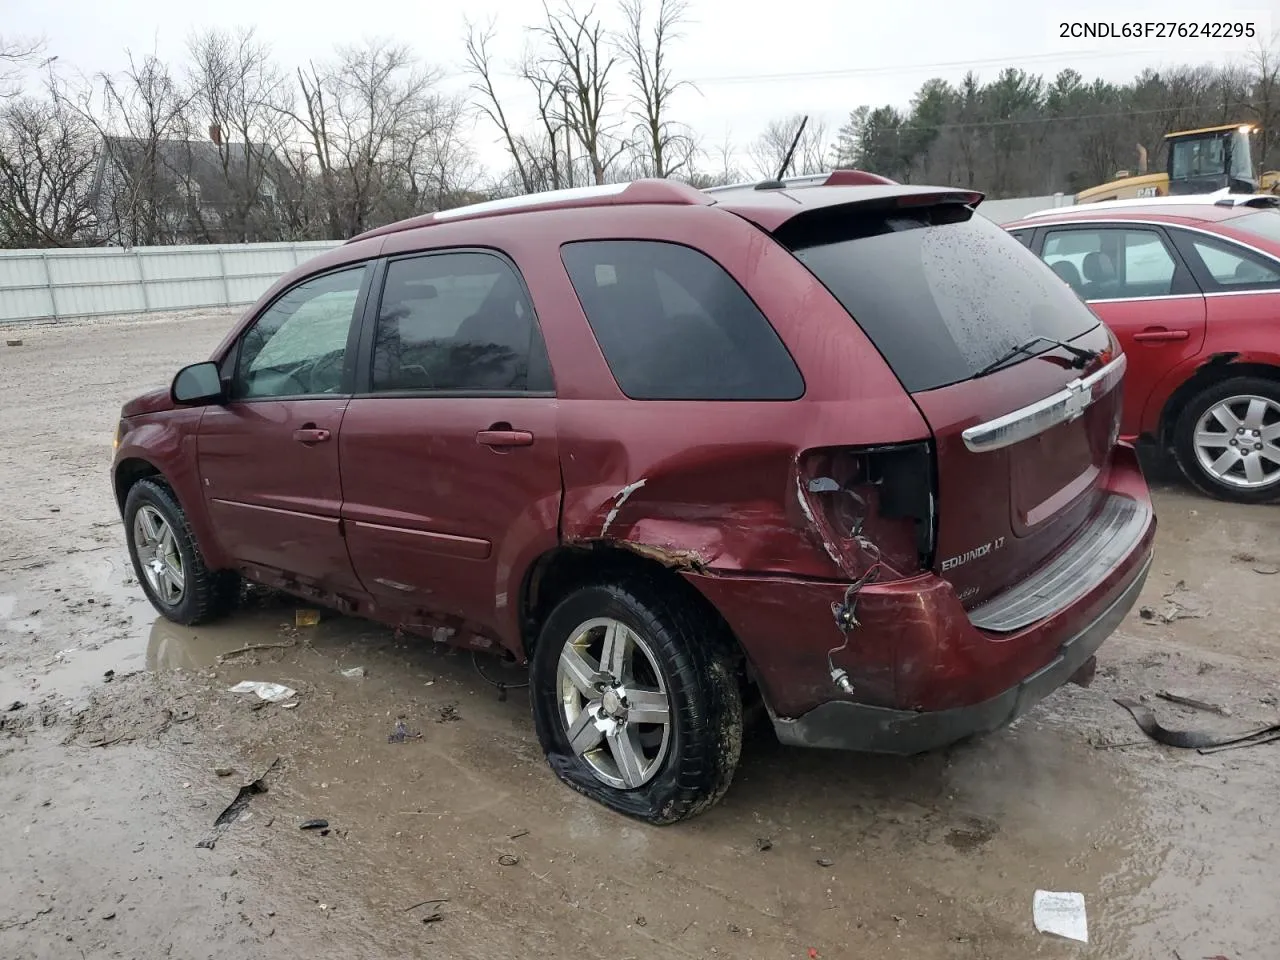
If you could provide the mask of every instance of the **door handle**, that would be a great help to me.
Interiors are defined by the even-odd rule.
[[[1185,330],[1173,330],[1162,328],[1149,328],[1133,335],[1133,340],[1138,341],[1166,341],[1185,340],[1189,338],[1189,332]]]
[[[508,447],[531,446],[534,441],[534,435],[528,431],[509,429],[491,429],[479,431],[476,435],[476,443],[491,447]]]
[[[293,437],[296,441],[307,444],[322,442],[330,440],[331,435],[330,431],[322,428],[308,427],[293,430]]]

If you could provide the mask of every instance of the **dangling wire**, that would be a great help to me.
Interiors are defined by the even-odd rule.
[[[495,680],[486,675],[480,664],[478,655],[479,651],[472,650],[472,659],[473,665],[479,675],[485,680],[499,689],[500,693],[505,693],[506,690],[513,689],[520,689],[528,687],[529,683],[527,680],[523,682],[510,682]]]
[[[835,665],[834,657],[848,648],[851,630],[859,624],[856,614],[859,591],[867,584],[876,581],[881,565],[877,559],[862,576],[849,584],[841,602],[832,602],[831,607],[838,628],[842,636],[842,643],[828,651],[828,665],[833,681],[849,694],[853,692],[852,684],[848,679],[847,672]]]

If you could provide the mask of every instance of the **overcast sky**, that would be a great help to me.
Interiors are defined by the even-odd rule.
[[[826,120],[834,132],[852,108],[864,103],[906,105],[915,89],[932,75],[956,81],[970,68],[989,79],[1006,63],[1049,74],[1070,66],[1087,76],[1125,81],[1146,66],[1223,61],[1243,56],[1242,48],[1213,41],[1060,40],[1053,25],[1062,19],[1155,20],[1253,19],[1265,33],[1280,25],[1280,0],[1229,0],[1178,5],[1142,0],[1076,5],[1028,0],[997,0],[963,4],[941,0],[900,0],[896,3],[825,0],[770,4],[755,0],[690,0],[690,21],[672,55],[676,75],[698,81],[698,90],[683,91],[676,118],[694,126],[712,148],[729,134],[741,149],[772,118],[803,111]],[[541,16],[538,0],[426,0],[362,3],[335,0],[0,0],[0,33],[45,36],[59,66],[89,73],[120,68],[126,48],[178,60],[193,29],[253,25],[285,66],[325,57],[334,45],[368,36],[389,36],[411,43],[424,60],[444,67],[459,90],[468,82],[459,76],[464,15],[478,21],[497,18],[500,57],[513,61],[524,45],[526,28]],[[480,123],[473,136],[483,162],[502,164],[493,129]],[[513,110],[532,107],[516,79],[504,78]],[[598,0],[597,9],[609,19],[614,0]]]

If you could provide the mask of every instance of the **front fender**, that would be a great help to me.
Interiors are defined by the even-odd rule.
[[[183,510],[209,567],[215,569],[230,567],[232,560],[219,542],[207,508],[198,470],[197,438],[204,408],[180,408],[124,419],[121,423],[121,434],[112,466],[112,486],[123,513],[127,486],[137,469],[143,472],[157,471],[169,485]]]

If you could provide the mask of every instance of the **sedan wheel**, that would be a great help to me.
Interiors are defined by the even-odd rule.
[[[1230,397],[1212,406],[1198,421],[1194,440],[1197,459],[1206,472],[1224,483],[1248,489],[1268,486],[1280,479],[1280,404],[1266,397],[1248,395]]]
[[[1185,476],[1198,488],[1218,498],[1243,502],[1265,502],[1280,496],[1280,383],[1254,377],[1242,377],[1213,384],[1194,397],[1183,407],[1174,427],[1174,453]]]

